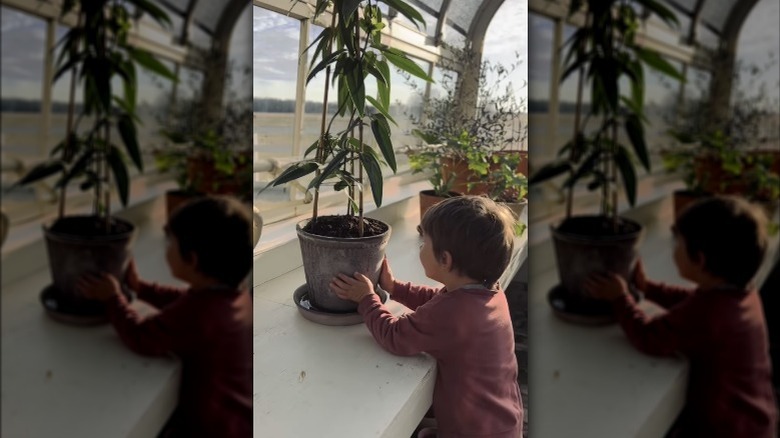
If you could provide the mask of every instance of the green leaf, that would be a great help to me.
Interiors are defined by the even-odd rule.
[[[121,151],[115,146],[112,144],[108,151],[107,160],[111,168],[122,205],[127,206],[129,195],[129,177],[126,165],[123,159]]]
[[[12,187],[28,185],[29,184],[46,178],[57,173],[66,171],[65,165],[62,160],[56,159],[46,161],[35,166],[25,175],[18,181],[14,183]]]
[[[304,157],[308,156],[311,153],[317,150],[317,149],[319,145],[319,139],[317,139],[308,147],[304,153]]]
[[[334,157],[323,169],[320,174],[311,181],[308,186],[308,189],[315,188],[319,189],[319,188],[323,181],[331,177],[339,168],[343,166],[347,155],[351,152],[347,150],[340,150]]]
[[[630,115],[626,118],[625,125],[626,132],[633,147],[634,151],[645,169],[650,172],[651,165],[644,137],[644,129],[640,120],[634,115]]]
[[[646,64],[652,68],[664,74],[680,81],[685,82],[685,77],[670,63],[658,54],[657,52],[637,47],[635,50],[639,58]]]
[[[124,114],[117,119],[117,128],[119,132],[126,150],[138,170],[143,172],[143,162],[139,146],[137,140],[137,134],[135,125],[132,120],[128,115]]]
[[[270,186],[276,186],[298,179],[311,173],[317,170],[319,167],[318,163],[312,160],[308,160],[293,164],[282,172],[279,176],[270,182],[263,190]]]
[[[400,69],[412,75],[429,82],[434,82],[421,67],[413,61],[408,58],[400,52],[394,53],[391,51],[392,49],[383,50],[385,58],[391,63]]]
[[[59,179],[55,185],[56,188],[60,188],[66,186],[72,179],[81,175],[87,171],[88,167],[93,161],[92,159],[95,153],[95,149],[91,148],[87,148],[84,152],[78,159],[63,175],[61,179]]]
[[[378,120],[383,115],[375,115],[371,123],[371,128],[375,138],[385,160],[390,168],[391,168],[395,174],[397,170],[397,165],[395,157],[395,153],[393,147],[388,126],[386,121],[383,123]]]
[[[679,24],[676,16],[672,11],[661,4],[653,0],[637,0],[638,4],[643,6],[663,20],[668,25],[674,28]]]
[[[370,182],[373,197],[377,207],[382,206],[383,177],[379,163],[373,155],[366,153],[360,155],[361,163],[362,163]]]
[[[579,165],[575,171],[564,183],[564,187],[572,187],[583,177],[592,173],[596,170],[601,157],[602,151],[597,149],[590,153],[588,157]]]
[[[362,0],[342,0],[340,14],[341,12],[342,17],[348,17],[352,15],[356,11],[360,4]]]
[[[170,26],[171,24],[170,18],[168,16],[165,11],[160,8],[153,3],[146,0],[127,0],[131,3],[139,7],[140,10],[150,15],[157,22],[164,27]]]
[[[326,57],[315,66],[311,69],[309,75],[307,76],[306,83],[307,85],[319,72],[325,68],[331,63],[340,55],[345,52],[343,50],[339,50],[332,53]]]
[[[365,86],[361,69],[360,68],[360,64],[353,64],[353,68],[347,70],[346,79],[348,90],[358,114],[362,117],[365,112],[365,103],[366,99],[365,92]]]
[[[169,79],[174,82],[178,82],[178,79],[174,73],[147,51],[133,48],[128,48],[128,53],[132,59],[146,69],[163,77]]]
[[[332,32],[332,28],[324,28],[311,44],[301,53],[301,56],[306,53],[307,53],[310,48],[319,41],[319,43],[312,57],[312,60],[316,60],[320,52],[322,52],[325,47],[330,41],[330,36]]]
[[[427,28],[427,24],[421,14],[413,7],[409,5],[402,0],[380,0],[400,13],[410,20],[417,28],[419,30],[421,29],[419,24],[422,22],[423,28]]]
[[[387,110],[387,108],[383,107],[382,104],[372,97],[370,96],[365,96],[365,99],[369,101],[383,116],[397,126],[397,124],[394,119],[390,116]]]
[[[134,64],[131,62],[126,62],[122,67],[126,75],[124,82],[125,101],[126,105],[126,111],[133,114],[135,111],[137,96],[137,78]]]
[[[626,195],[631,206],[634,206],[636,199],[637,186],[635,170],[632,162],[631,162],[629,153],[623,146],[619,146],[614,157],[616,165],[620,171],[623,182]]]
[[[546,165],[541,168],[533,175],[529,178],[528,183],[529,185],[539,183],[556,177],[564,173],[572,171],[572,164],[567,160],[557,160]]]

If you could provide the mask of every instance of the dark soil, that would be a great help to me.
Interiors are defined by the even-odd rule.
[[[361,237],[359,233],[359,218],[355,216],[341,215],[333,216],[320,216],[314,221],[310,221],[303,229],[304,231],[315,235],[327,237],[350,238],[357,238]],[[378,220],[364,217],[364,233],[362,237],[368,237],[380,235],[387,231],[389,227],[385,224]]]
[[[59,219],[51,226],[50,230],[57,233],[90,237],[96,236],[119,235],[132,231],[132,225],[126,222],[118,220],[115,218],[110,218],[109,229],[107,233],[104,220],[95,216],[71,216]]]
[[[576,216],[564,220],[558,228],[558,232],[582,235],[597,236],[617,236],[634,233],[642,228],[635,223],[618,217],[616,230],[613,226],[611,218],[603,216]]]

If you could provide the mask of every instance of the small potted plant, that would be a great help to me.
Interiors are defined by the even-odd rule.
[[[126,161],[127,155],[139,170],[144,170],[136,132],[138,120],[136,113],[137,65],[166,78],[176,80],[175,76],[151,54],[128,43],[128,32],[135,17],[145,13],[162,25],[170,25],[168,16],[154,4],[140,0],[121,2],[106,0],[64,1],[61,12],[63,16],[75,11],[78,22],[60,40],[61,54],[57,61],[55,80],[70,71],[71,79],[66,135],[62,142],[52,150],[50,159],[34,167],[17,183],[24,185],[59,174],[56,186],[59,190],[59,217],[43,227],[53,283],[42,292],[41,300],[49,315],[61,321],[80,323],[100,322],[105,320],[104,304],[84,298],[74,286],[84,273],[104,271],[122,279],[130,258],[130,247],[135,235],[135,225],[111,215],[112,182],[122,204],[127,205],[130,185]],[[78,180],[81,190],[91,190],[93,194],[92,216],[65,215],[66,188]],[[81,82],[83,103],[80,116],[74,121],[76,81]],[[121,80],[124,93],[117,93],[113,82],[115,78]],[[116,136],[111,135],[112,128],[116,128],[123,147],[119,147]],[[91,125],[79,130],[79,123],[85,122]]]
[[[528,178],[517,170],[521,156],[502,154],[503,155],[492,155],[492,165],[487,178],[489,189],[490,187],[488,196],[495,201],[507,205],[513,212],[518,221],[528,204],[527,196],[528,192]]]
[[[559,152],[559,159],[539,169],[530,179],[531,184],[568,174],[563,184],[567,191],[566,216],[560,222],[550,225],[561,283],[548,293],[548,299],[556,315],[571,321],[604,322],[613,320],[610,304],[590,298],[581,286],[592,272],[615,271],[628,279],[638,256],[637,247],[643,231],[641,224],[618,215],[618,188],[621,182],[630,205],[635,205],[637,180],[634,162],[635,158],[649,171],[650,165],[644,134],[644,67],[648,66],[677,79],[684,79],[672,66],[655,52],[639,46],[635,42],[636,30],[641,26],[635,8],[639,7],[671,24],[677,23],[674,14],[653,0],[638,0],[631,4],[615,0],[571,1],[569,15],[577,14],[584,7],[585,25],[577,30],[569,41],[563,80],[575,73],[579,74],[574,136]],[[600,214],[595,215],[572,215],[572,208],[575,185],[585,181],[589,190],[601,190]],[[591,86],[590,116],[582,122],[582,97],[585,80]],[[596,120],[598,127],[586,136],[585,123]],[[621,143],[618,134],[621,129],[625,130],[631,148]]]
[[[420,218],[422,218],[427,210],[432,206],[441,201],[448,198],[462,195],[459,193],[451,190],[455,177],[451,172],[445,179],[442,161],[443,146],[439,145],[427,143],[428,140],[436,141],[429,137],[422,132],[416,129],[411,132],[426,143],[416,147],[407,147],[406,153],[408,156],[411,169],[413,174],[427,172],[432,189],[424,190],[419,193],[420,211]]]
[[[375,204],[381,207],[383,190],[382,158],[394,173],[396,169],[395,154],[391,140],[390,124],[395,123],[389,113],[391,84],[390,64],[427,81],[431,80],[423,70],[401,52],[382,43],[383,15],[376,0],[317,0],[314,14],[318,16],[330,8],[331,22],[321,32],[309,48],[314,50],[308,81],[321,72],[326,74],[319,139],[306,151],[304,159],[291,165],[268,185],[275,186],[315,174],[307,188],[314,191],[312,217],[299,223],[296,227],[300,243],[306,280],[306,297],[313,307],[326,312],[337,313],[354,312],[357,304],[338,298],[330,289],[329,284],[332,278],[339,273],[360,271],[376,284],[390,233],[390,226],[378,220],[364,217],[363,189],[367,178]],[[321,216],[318,211],[320,188],[327,181],[333,181],[335,190],[344,192],[347,198],[345,215]],[[402,0],[383,1],[419,26],[424,20],[417,10]],[[366,93],[366,80],[375,80],[378,92],[375,98]],[[346,128],[338,132],[333,129],[333,120],[340,116],[346,118]],[[329,97],[337,101],[337,112],[328,119]],[[380,153],[368,144],[367,129],[371,131]]]

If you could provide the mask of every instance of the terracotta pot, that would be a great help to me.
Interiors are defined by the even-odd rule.
[[[681,212],[691,204],[701,199],[708,197],[713,195],[704,193],[687,190],[674,190],[673,195],[674,212],[675,218],[679,217]]]
[[[378,281],[386,246],[389,240],[391,230],[389,225],[382,223],[386,229],[384,233],[374,236],[359,238],[341,238],[321,236],[302,231],[310,219],[298,223],[296,228],[299,239],[309,299],[312,305],[321,310],[337,313],[355,312],[357,308],[357,303],[339,298],[330,290],[329,284],[334,276],[340,273],[345,273],[351,275],[356,271],[364,274],[376,285]],[[381,222],[374,219],[366,218],[366,220]]]
[[[432,206],[446,199],[457,196],[461,196],[461,194],[453,191],[448,192],[449,196],[443,197],[436,195],[434,190],[424,190],[419,193],[420,213],[420,220],[424,217],[425,212]]]
[[[232,175],[224,175],[217,171],[214,161],[211,157],[203,155],[194,155],[187,158],[187,172],[188,178],[192,183],[194,191],[202,193],[242,195],[252,183],[242,177],[252,165],[252,151],[242,151],[238,153],[246,156],[243,164],[237,166],[237,167]]]
[[[454,174],[454,182],[452,186],[453,191],[469,195],[488,195],[490,191],[490,187],[488,183],[479,182],[481,178],[468,168],[468,163],[465,158],[454,156],[445,156],[441,158],[442,170],[442,176],[445,181],[449,178],[451,174]],[[528,176],[528,151],[498,151],[493,154],[502,155],[508,155],[519,154],[521,158],[517,168],[518,173]],[[498,165],[492,163],[489,167],[491,171],[496,170]],[[469,183],[473,184],[469,190]]]
[[[742,172],[736,175],[727,172],[722,169],[722,161],[719,156],[709,155],[699,155],[694,158],[694,170],[696,180],[700,182],[702,189],[707,192],[715,194],[738,195],[761,201],[772,200],[771,190],[765,189],[761,191],[756,191],[755,182],[743,175],[752,171],[752,164],[745,164]],[[769,168],[770,172],[780,175],[780,151],[764,150],[750,150],[745,154],[756,156],[770,156],[772,160]]]
[[[172,213],[178,208],[194,199],[204,196],[204,195],[181,190],[170,190],[165,193],[166,207],[166,217],[170,218]]]

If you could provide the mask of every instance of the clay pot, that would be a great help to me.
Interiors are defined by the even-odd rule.
[[[457,156],[443,156],[441,159],[443,180],[448,180],[451,174],[454,174],[454,182],[452,186],[453,191],[469,195],[487,195],[491,192],[489,184],[480,181],[480,177],[468,168],[468,162],[464,158]],[[518,174],[528,175],[528,151],[498,151],[493,154],[502,155],[520,154],[521,160],[517,168]],[[490,169],[492,171],[496,170],[498,165],[491,162]],[[473,186],[469,190],[469,183]]]
[[[453,191],[448,192],[449,196],[443,197],[436,195],[435,190],[425,190],[420,192],[419,196],[420,208],[420,220],[424,217],[425,212],[432,206],[448,198],[457,196],[461,196],[461,194]]]

